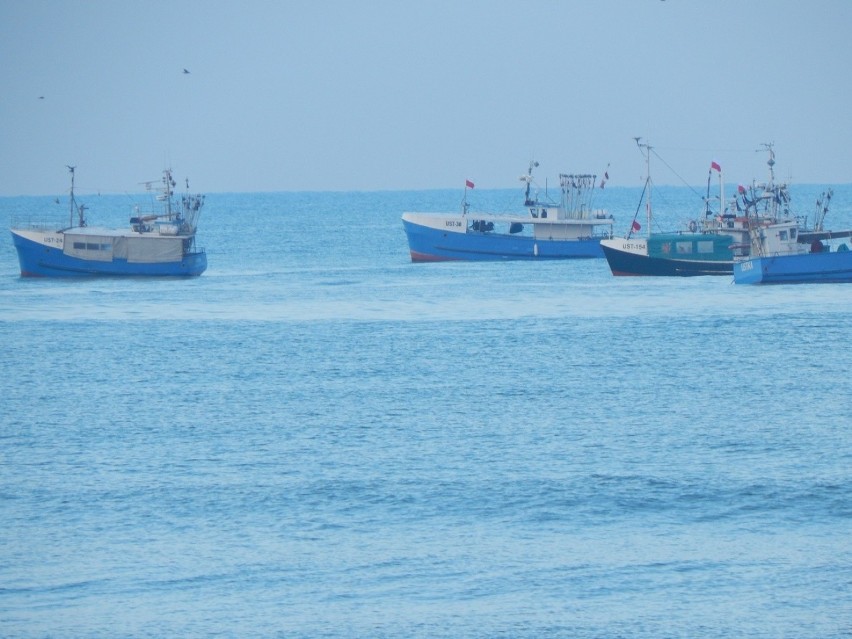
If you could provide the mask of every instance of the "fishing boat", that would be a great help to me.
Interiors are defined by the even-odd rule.
[[[613,275],[670,276],[731,275],[736,260],[747,257],[750,246],[750,231],[778,217],[780,208],[790,203],[786,184],[776,184],[774,180],[774,152],[769,144],[770,181],[764,184],[754,184],[748,189],[740,186],[737,195],[730,205],[726,200],[721,166],[713,160],[709,169],[704,214],[701,219],[690,221],[686,230],[652,233],[652,218],[650,155],[653,147],[635,138],[638,147],[642,150],[646,163],[646,179],[639,205],[626,237],[608,239],[600,243]],[[718,211],[714,210],[710,193],[711,176],[718,173],[719,185]],[[644,200],[646,211],[647,236],[640,237],[633,235],[642,228],[636,217]]]
[[[70,203],[70,217],[68,226],[35,222],[12,224],[11,233],[18,255],[21,273],[25,277],[133,276],[196,276],[202,274],[208,265],[205,251],[196,247],[196,227],[204,199],[204,195],[190,195],[187,180],[187,193],[177,201],[174,194],[175,183],[170,169],[164,170],[161,184],[157,187],[157,181],[145,183],[148,189],[157,192],[156,199],[162,210],[148,214],[137,213],[130,218],[128,227],[123,229],[89,226],[85,213],[86,206],[77,202],[74,191],[75,167],[68,166],[71,176]]]
[[[786,220],[757,229],[751,235],[752,242],[751,257],[734,264],[734,281],[739,284],[808,283],[829,283],[852,282],[852,254],[847,243],[852,234],[852,230],[832,231],[822,231],[822,220],[818,218],[814,231],[802,232],[794,220]],[[831,196],[830,190],[817,201],[818,212],[824,202],[823,216]]]
[[[430,262],[456,260],[542,260],[604,257],[600,245],[602,239],[612,236],[613,217],[602,209],[594,209],[592,203],[598,183],[596,174],[563,174],[559,175],[561,196],[559,203],[539,198],[538,192],[531,194],[533,179],[532,174],[538,163],[533,161],[521,179],[526,184],[524,203],[526,214],[516,215],[470,212],[466,193],[475,186],[471,181],[466,181],[461,211],[454,213],[429,213],[405,212],[402,217],[412,262]]]

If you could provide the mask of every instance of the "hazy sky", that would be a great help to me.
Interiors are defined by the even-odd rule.
[[[611,185],[640,185],[645,166],[632,138],[642,135],[685,181],[702,184],[712,159],[720,162],[730,182],[765,178],[764,153],[754,153],[764,142],[775,142],[778,175],[800,183],[852,183],[852,3],[847,0],[431,0],[222,2],[214,0],[127,1],[0,0],[0,195],[63,193],[67,186],[66,164],[76,164],[78,185],[107,192],[140,191],[139,182],[157,177],[168,163],[198,191],[373,190],[461,187],[468,177],[480,188],[514,187],[532,157],[541,162],[541,179],[563,172],[609,172]],[[658,183],[681,183],[658,161],[653,174]]]

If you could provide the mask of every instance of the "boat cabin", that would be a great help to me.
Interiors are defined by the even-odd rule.
[[[793,220],[787,220],[778,223],[766,225],[755,230],[752,235],[752,255],[761,256],[795,255],[810,252],[821,252],[823,246],[820,240],[814,240],[812,248],[798,241],[798,223]]]
[[[648,257],[672,259],[712,261],[731,261],[733,257],[732,245],[734,244],[734,238],[729,235],[715,235],[696,233],[664,233],[651,235],[647,241]]]

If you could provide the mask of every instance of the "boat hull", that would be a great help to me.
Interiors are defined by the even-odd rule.
[[[754,258],[735,264],[734,277],[736,283],[741,284],[819,283],[835,283],[852,282],[852,251],[842,251]]]
[[[207,262],[206,253],[202,251],[183,254],[180,260],[148,262],[132,261],[122,258],[114,257],[110,259],[94,260],[69,255],[64,251],[60,233],[36,233],[25,231],[19,231],[12,229],[13,242],[17,251],[22,277],[75,277],[98,276],[199,276],[206,270]]]
[[[601,247],[613,275],[618,276],[670,276],[682,277],[716,275],[732,275],[734,261],[731,252],[727,250],[722,258],[717,250],[713,259],[683,258],[677,257],[675,253],[664,255],[658,250],[660,245],[666,245],[657,236],[649,256],[648,240],[644,238],[603,240]],[[704,236],[673,236],[672,242],[681,241],[691,244],[702,241]],[[722,243],[728,243],[727,238]]]
[[[544,260],[598,258],[603,257],[599,238],[551,240],[525,236],[496,233],[462,232],[446,231],[414,223],[404,219],[403,224],[408,240],[412,262],[431,262],[461,260],[471,261],[520,260]]]

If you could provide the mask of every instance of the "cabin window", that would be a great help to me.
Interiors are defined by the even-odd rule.
[[[781,230],[779,233],[779,239],[782,241],[787,241],[788,237],[788,235],[787,230]]]
[[[676,242],[676,252],[679,254],[691,254],[693,248],[691,240],[690,242]]]
[[[706,254],[714,252],[714,244],[712,240],[708,241],[706,240],[704,241],[699,241],[695,244],[697,244],[697,252]]]
[[[791,228],[790,231],[790,238],[791,240],[795,240],[797,236],[797,229],[793,228]]]
[[[73,247],[75,250],[88,251],[110,251],[112,247],[110,243],[77,242],[73,242]]]

